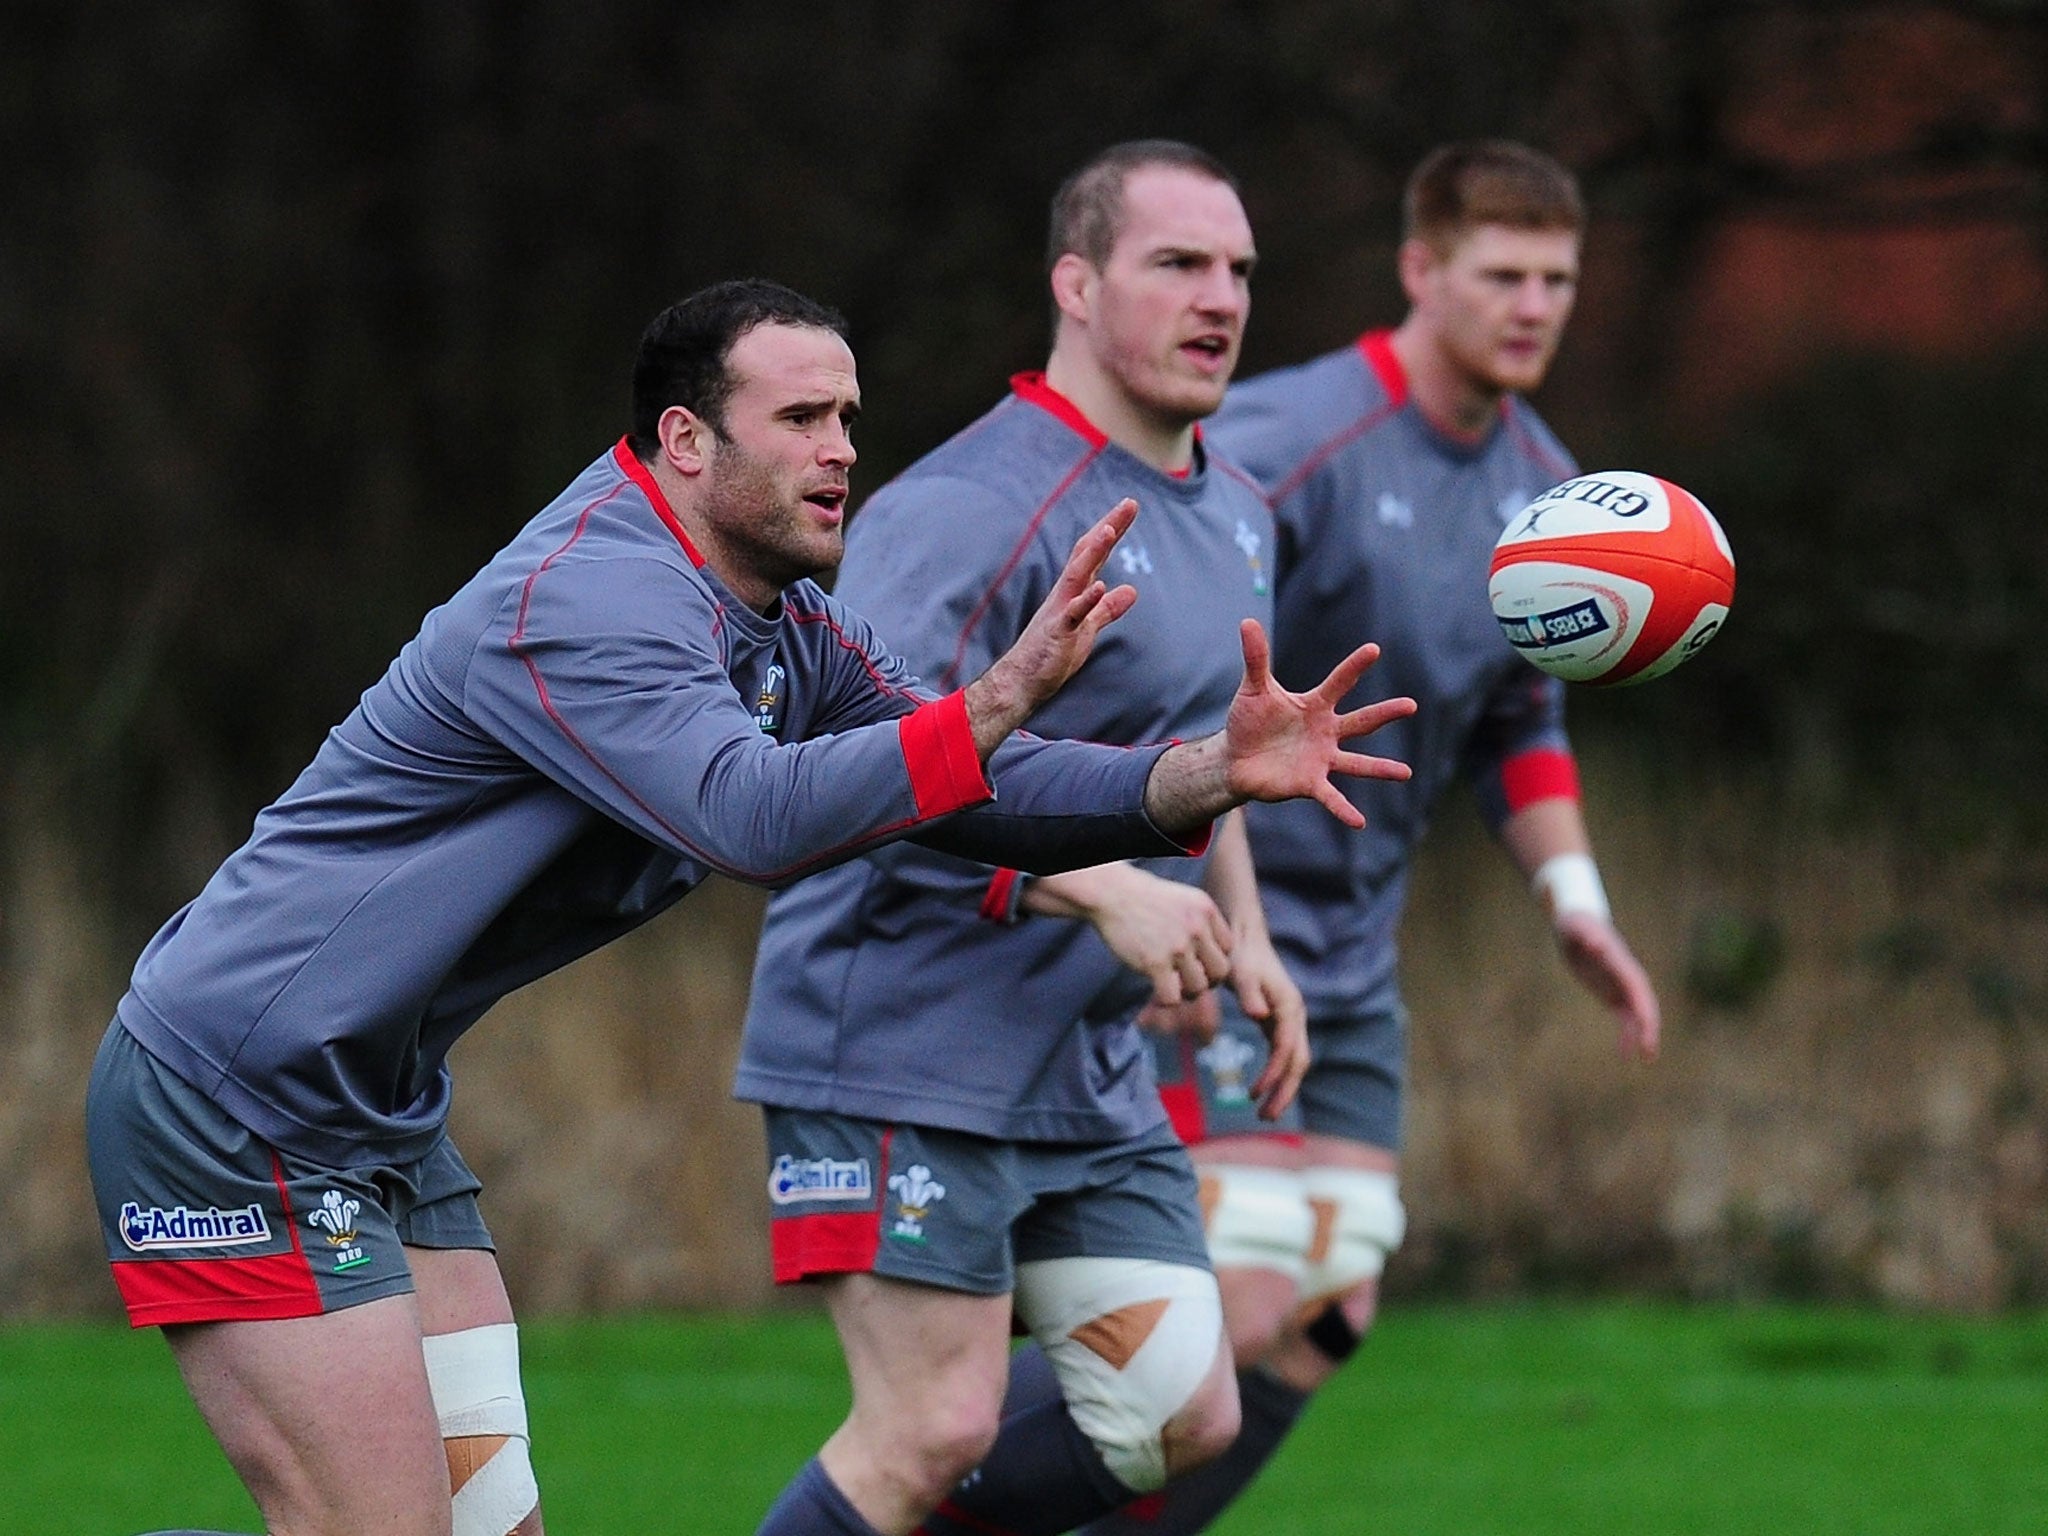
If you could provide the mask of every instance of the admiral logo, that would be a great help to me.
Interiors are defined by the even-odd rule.
[[[798,1158],[782,1153],[776,1157],[769,1176],[768,1189],[771,1200],[777,1204],[819,1200],[869,1201],[875,1195],[868,1159],[839,1160],[827,1158]]]
[[[157,1206],[146,1208],[133,1201],[122,1204],[119,1221],[121,1236],[128,1249],[140,1251],[247,1245],[269,1241],[272,1235],[260,1202],[241,1209],[225,1211],[217,1207],[195,1211],[183,1205],[168,1209]]]
[[[1575,641],[1610,629],[1611,625],[1594,599],[1589,598],[1569,607],[1548,613],[1512,618],[1496,615],[1506,639],[1518,650],[1538,650]]]

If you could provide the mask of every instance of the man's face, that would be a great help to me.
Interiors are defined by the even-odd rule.
[[[712,535],[739,572],[773,590],[838,565],[843,555],[843,520],[855,454],[849,434],[860,400],[853,355],[841,336],[824,329],[769,322],[744,333],[732,346],[725,365],[736,384],[724,410],[724,431],[710,446],[704,490],[705,517]]]
[[[1095,276],[1088,339],[1099,365],[1141,411],[1175,423],[1193,422],[1217,410],[1238,357],[1250,306],[1249,277],[1256,258],[1252,232],[1239,199],[1226,183],[1177,167],[1149,166],[1134,171],[1124,180],[1122,226],[1105,268]]]
[[[1428,253],[1419,260],[1419,275],[1411,281],[1410,297],[1448,359],[1480,390],[1490,393],[1531,391],[1541,384],[1554,357],[1575,300],[1578,275],[1579,236],[1568,230],[1530,230],[1487,224],[1470,231],[1446,257]]]

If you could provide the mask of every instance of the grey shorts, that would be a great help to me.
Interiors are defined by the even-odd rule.
[[[1137,1257],[1209,1269],[1195,1174],[1185,1149],[1166,1124],[1126,1141],[1101,1144],[1015,1143],[930,1127],[875,1122],[831,1113],[766,1107],[772,1259],[778,1284],[834,1273],[866,1272],[975,1294],[1000,1295],[1014,1290],[1016,1264],[1073,1257]]]
[[[116,1022],[100,1045],[87,1097],[88,1153],[100,1220],[117,1287],[135,1326],[311,1316],[414,1290],[403,1247],[493,1249],[475,1197],[481,1184],[446,1137],[418,1160],[337,1170],[276,1151],[159,1063]]]
[[[1400,1005],[1358,1016],[1312,1016],[1310,1023],[1311,1062],[1295,1104],[1279,1121],[1259,1120],[1249,1089],[1264,1069],[1268,1056],[1264,1033],[1239,1008],[1233,993],[1220,994],[1222,1025],[1215,1040],[1200,1048],[1185,1038],[1154,1038],[1154,1054],[1161,1095],[1176,1129],[1188,1144],[1238,1134],[1298,1135],[1304,1131],[1347,1139],[1394,1151],[1400,1149],[1408,1016]]]

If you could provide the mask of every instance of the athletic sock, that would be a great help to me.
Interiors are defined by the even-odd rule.
[[[837,1487],[816,1458],[812,1458],[785,1489],[757,1529],[756,1536],[880,1536]]]
[[[1033,1345],[1014,1353],[1003,1421],[988,1456],[918,1529],[923,1536],[1056,1536],[1120,1507],[1134,1496],[1131,1489],[1115,1477],[1067,1409],[1050,1363]]]
[[[1310,1397],[1259,1369],[1240,1371],[1238,1381],[1243,1424],[1237,1438],[1219,1457],[1171,1481],[1157,1493],[1144,1495],[1111,1515],[1086,1526],[1084,1536],[1189,1536],[1204,1529],[1247,1487],[1287,1437]]]

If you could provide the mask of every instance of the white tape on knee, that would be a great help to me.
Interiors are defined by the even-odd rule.
[[[1192,1398],[1213,1365],[1223,1337],[1221,1305],[1214,1276],[1203,1269],[1156,1261],[1108,1258],[1074,1258],[1023,1263],[1017,1267],[1017,1310],[1055,1369],[1071,1414],[1117,1478],[1137,1493],[1155,1490],[1165,1482],[1164,1427]]]
[[[429,1336],[422,1340],[430,1389],[444,1441],[481,1436],[506,1436],[505,1443],[453,1493],[453,1536],[506,1536],[538,1505],[539,1494],[529,1458],[529,1430],[519,1373],[516,1324],[506,1323]]]
[[[1257,1166],[1205,1164],[1199,1168],[1205,1217],[1206,1236],[1212,1262],[1220,1269],[1262,1269],[1280,1272],[1299,1285],[1305,1277],[1308,1255],[1317,1225],[1298,1170]]]
[[[1406,1220],[1395,1174],[1382,1171],[1326,1166],[1305,1169],[1301,1176],[1308,1203],[1315,1216],[1316,1231],[1302,1285],[1302,1296],[1312,1299],[1340,1295],[1362,1281],[1379,1277],[1388,1256],[1398,1248],[1405,1233]]]

